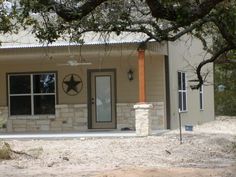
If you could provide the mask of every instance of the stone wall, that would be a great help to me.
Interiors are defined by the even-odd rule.
[[[88,118],[87,108],[87,104],[76,104],[72,105],[57,105],[56,108],[56,118],[52,121],[51,122],[51,128],[52,130],[63,131],[84,131],[88,129],[88,124],[87,122]]]
[[[73,105],[56,105],[56,114],[47,116],[46,115],[38,116],[12,116],[8,119],[7,130],[9,132],[49,132],[47,131],[56,132],[60,132],[79,131],[83,131],[87,130],[87,105],[85,104],[75,104]]]
[[[154,106],[153,107],[151,110],[152,128],[152,130],[160,130],[165,129],[165,120],[164,122],[165,116],[165,106],[164,102],[156,102],[154,103],[150,103]]]
[[[134,107],[135,103],[117,103],[117,129],[119,130],[126,127],[130,128],[134,130],[135,128],[135,112]],[[150,112],[151,113],[152,125],[152,130],[156,130],[163,129],[165,128],[164,121],[165,114],[164,111],[165,111],[163,102],[151,102],[153,103],[148,103],[153,105],[153,107]]]
[[[87,104],[77,104],[69,105],[64,104],[60,105],[56,105],[56,114],[47,116],[46,115],[38,116],[12,116],[8,118],[7,122],[7,131],[10,132],[58,132],[81,131],[88,131],[88,122]],[[117,129],[120,130],[127,127],[133,130],[135,129],[135,112],[133,107],[135,103],[117,103]],[[164,129],[164,104],[161,102],[157,102],[155,103],[150,103],[153,105],[153,109],[151,109],[152,127],[153,130],[160,129]],[[0,108],[0,113],[1,111],[4,117],[8,117],[8,111],[7,107],[3,107],[5,108]]]
[[[5,132],[6,130],[5,125],[6,127],[8,115],[8,107],[0,107],[0,132]]]
[[[133,108],[134,104],[132,103],[117,103],[117,129],[120,130],[123,128],[129,128],[133,130],[135,129],[135,112]]]

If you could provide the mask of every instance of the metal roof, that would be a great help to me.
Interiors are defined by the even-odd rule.
[[[0,45],[0,49],[24,48],[28,48],[49,47],[57,47],[62,46],[60,47],[71,46],[78,46],[83,44],[75,43],[71,43],[65,40],[59,40],[51,44],[45,44],[38,42],[36,38],[30,33],[28,32],[23,31],[19,33],[19,34],[7,36],[2,37],[0,40],[3,41],[1,47]],[[118,36],[114,34],[110,34],[109,37],[105,36],[102,35],[98,33],[94,33],[90,32],[91,33],[87,33],[82,37],[84,41],[83,45],[88,45],[86,46],[93,45],[102,45],[109,44],[113,45],[120,44],[133,44],[143,42],[148,37],[144,34],[138,33],[124,33]]]

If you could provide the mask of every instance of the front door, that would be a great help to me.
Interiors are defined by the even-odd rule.
[[[115,99],[116,95],[115,90],[115,70],[90,70],[88,75],[89,77],[89,98],[88,102],[89,110],[89,124],[90,124],[89,128],[96,129],[115,129],[116,127],[115,109],[116,103]]]

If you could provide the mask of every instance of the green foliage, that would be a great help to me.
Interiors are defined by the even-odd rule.
[[[192,17],[191,6],[199,4],[203,1],[195,0],[164,0],[158,1],[161,5],[160,9],[156,9],[161,11],[167,9],[170,14],[174,11],[172,16],[176,15],[176,17],[170,20],[165,19],[165,16],[158,18],[153,17],[148,6],[146,1],[140,0],[108,0],[101,4],[88,14],[82,17],[72,21],[64,19],[58,14],[63,14],[68,16],[81,14],[82,5],[86,3],[86,0],[63,0],[59,1],[49,0],[19,0],[20,8],[14,5],[11,13],[3,10],[1,15],[0,24],[0,32],[5,33],[19,30],[19,28],[33,28],[32,32],[39,40],[41,42],[53,43],[60,38],[70,38],[71,41],[82,42],[82,34],[91,31],[103,33],[107,33],[115,32],[118,36],[123,32],[139,32],[146,33],[151,38],[157,40],[167,40],[172,36],[179,33],[184,29],[187,29],[193,22],[189,23],[188,19]],[[229,2],[221,3],[208,14],[218,18],[226,23],[227,30],[235,34],[235,19],[236,13],[235,0]],[[191,34],[196,32],[195,36],[203,39],[208,38],[209,34],[216,34],[220,32],[212,29],[216,29],[213,24],[209,22],[202,29],[202,25],[196,26],[196,30],[189,31]],[[167,28],[167,26],[172,30],[163,30],[163,23]],[[59,2],[63,4],[58,5]]]
[[[222,53],[227,53],[229,50],[236,49],[236,0],[221,0],[217,1],[203,0],[111,0],[93,0],[95,1],[81,0],[19,0],[13,7],[10,12],[2,7],[0,14],[0,33],[12,32],[16,33],[20,30],[29,28],[41,43],[52,43],[60,39],[64,39],[79,43],[83,43],[83,33],[93,32],[101,34],[108,42],[111,33],[119,35],[124,32],[133,33],[142,33],[147,35],[145,41],[154,40],[159,42],[166,41],[174,41],[178,39],[183,35],[190,34],[201,40],[203,44],[203,49],[212,54],[212,58],[204,61],[199,60],[198,70],[196,69],[199,81],[202,85],[201,72],[201,67],[210,62],[214,62]],[[212,38],[214,42],[214,47],[210,41]]]
[[[2,7],[0,11],[0,34],[3,33],[1,34],[10,33],[17,33],[19,28],[20,27],[16,25],[17,21],[16,23],[15,19],[17,15],[17,13],[16,8],[12,7],[11,12],[9,9]],[[2,3],[0,4],[1,6],[2,4]]]
[[[215,67],[215,110],[217,115],[223,115],[236,116],[236,68],[236,63],[226,63],[224,64],[216,64]],[[221,84],[225,86],[225,91],[221,92],[218,91],[218,86],[221,85]],[[236,52],[232,52],[229,57],[232,61],[232,58],[236,58]]]

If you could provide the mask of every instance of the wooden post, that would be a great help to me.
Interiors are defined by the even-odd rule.
[[[143,49],[138,49],[138,63],[139,79],[139,102],[142,103],[146,102],[145,87],[145,50]]]

